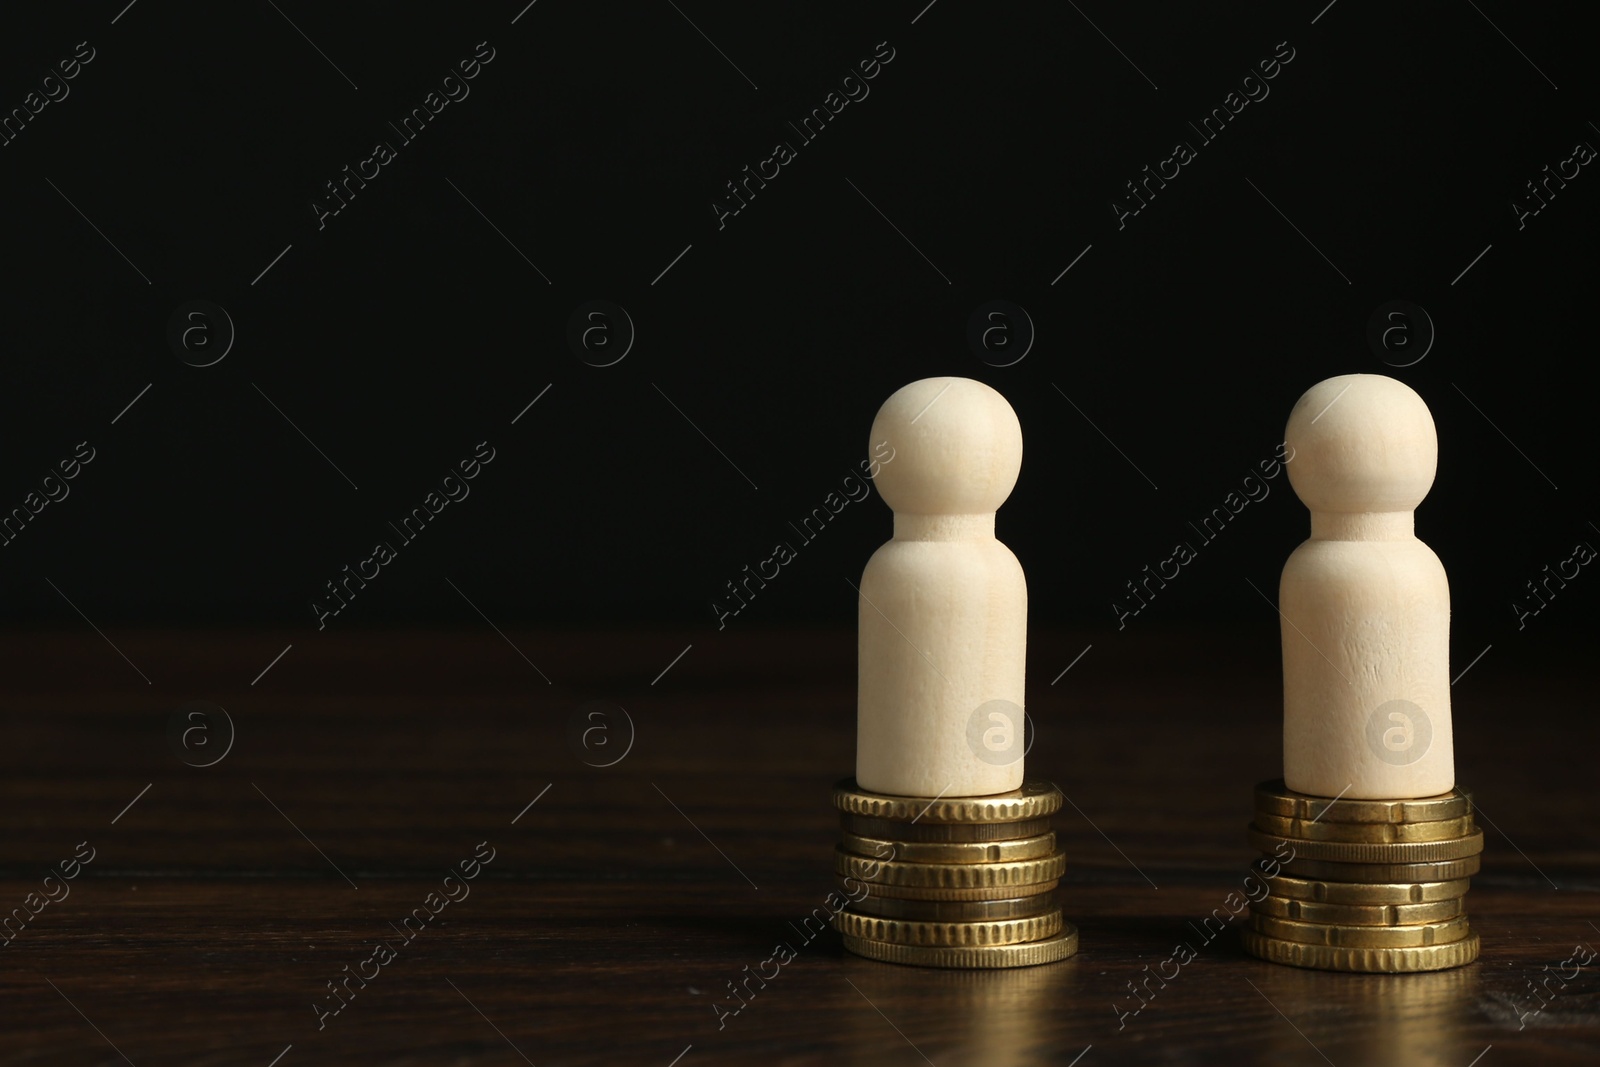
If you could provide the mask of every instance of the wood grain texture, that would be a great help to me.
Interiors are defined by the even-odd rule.
[[[940,1064],[1072,1063],[1163,1063],[1471,1064],[1552,1063],[1592,1063],[1600,1042],[1600,967],[1586,966],[1538,1011],[1528,988],[1584,944],[1600,948],[1591,683],[1559,668],[1585,661],[1557,647],[1503,675],[1483,664],[1455,691],[1459,777],[1477,797],[1489,843],[1468,904],[1485,947],[1479,964],[1444,974],[1390,977],[1296,971],[1244,957],[1231,928],[1208,942],[1196,930],[1243,880],[1254,782],[1280,774],[1277,650],[1271,638],[1149,632],[1119,644],[1079,634],[1033,635],[1030,712],[1039,729],[1030,772],[1056,779],[1071,800],[1054,822],[1069,863],[1059,896],[1084,948],[1063,964],[994,974],[907,969],[848,957],[830,932],[807,942],[796,928],[828,895],[837,824],[828,789],[853,766],[853,633],[509,633],[550,684],[495,633],[109,634],[154,684],[146,683],[95,634],[9,635],[0,651],[8,682],[0,711],[0,907],[16,908],[82,840],[97,850],[64,899],[43,907],[0,951],[0,1063],[269,1064],[338,1064],[672,1064]],[[167,713],[196,698],[224,705],[238,729],[232,752],[212,768],[185,767],[167,746]],[[571,714],[592,699],[625,707],[637,732],[629,755],[610,768],[586,767],[568,741]],[[393,928],[484,840],[496,855],[458,900],[403,945]],[[386,938],[397,955],[320,1030],[313,1004]],[[783,940],[799,955],[720,1028],[714,1007]],[[1199,953],[1141,1007],[1126,985],[1156,972],[1181,941]],[[1136,761],[1130,722],[1147,723],[1157,760]],[[1532,679],[1541,696],[1538,717],[1514,714]],[[1097,645],[1056,687],[1045,684],[1092,639]],[[289,642],[296,646],[253,687],[249,682]],[[651,681],[690,642],[695,646],[653,685]]]

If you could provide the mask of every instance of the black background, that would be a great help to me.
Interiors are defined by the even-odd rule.
[[[317,625],[310,603],[484,439],[496,461],[328,626],[482,626],[464,594],[500,626],[713,626],[712,600],[857,467],[877,405],[904,382],[939,374],[978,377],[1009,397],[1025,428],[1025,465],[998,529],[1028,570],[1033,623],[1117,630],[1110,602],[1273,452],[1296,397],[1330,374],[1390,372],[1423,394],[1440,430],[1440,474],[1417,525],[1451,573],[1457,667],[1481,649],[1592,627],[1586,571],[1520,633],[1511,605],[1528,581],[1599,536],[1590,471],[1592,242],[1600,179],[1585,170],[1519,231],[1511,199],[1581,140],[1600,145],[1589,44],[1579,26],[1501,4],[1159,5],[745,5],[708,3],[427,5],[183,4],[113,0],[6,17],[0,107],[17,107],[45,70],[87,39],[98,55],[0,156],[7,278],[0,290],[0,510],[15,507],[83,439],[97,459],[0,554],[0,618],[17,625],[116,626]],[[1276,631],[1267,596],[1308,520],[1281,476],[1128,627],[1234,623]],[[892,526],[877,496],[849,507],[729,627],[854,623],[859,569]],[[346,164],[353,165],[483,40],[496,58],[321,231],[309,204]],[[1285,40],[1295,59],[1121,231],[1109,204]],[[722,230],[710,204],[884,40],[895,59]],[[166,343],[168,317],[191,298],[221,303],[238,329],[231,353],[213,367],[186,366]],[[991,368],[967,348],[967,317],[991,298],[1026,307],[1038,339],[1020,364]],[[1368,316],[1394,298],[1426,307],[1439,336],[1421,363],[1395,370],[1366,343]],[[616,366],[587,366],[566,344],[568,316],[590,298],[625,306],[638,340]]]

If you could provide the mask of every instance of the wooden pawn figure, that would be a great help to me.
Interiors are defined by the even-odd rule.
[[[870,431],[869,450],[882,464],[873,481],[894,514],[894,537],[871,556],[860,583],[857,784],[866,791],[920,797],[988,795],[1022,786],[1025,724],[1023,716],[1027,597],[1024,573],[1014,554],[995,538],[995,513],[1016,484],[1022,457],[1021,428],[1015,412],[999,392],[978,381],[946,376],[916,381],[896,391],[881,407]]]
[[[1308,389],[1293,408],[1286,427],[1289,482],[1311,513],[1311,536],[1287,559],[1279,588],[1284,680],[1284,779],[1290,790],[1323,797],[1406,799],[1442,794],[1455,787],[1448,650],[1450,602],[1446,572],[1434,552],[1414,536],[1414,512],[1432,485],[1437,467],[1437,434],[1427,405],[1411,387],[1384,375],[1356,374],[1330,378]]]

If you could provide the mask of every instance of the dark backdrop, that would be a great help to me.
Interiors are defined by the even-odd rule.
[[[1581,143],[1600,144],[1592,62],[1579,26],[1503,3],[1150,5],[938,3],[761,5],[717,3],[397,5],[106,1],[6,16],[0,106],[16,108],[85,40],[95,56],[0,148],[7,226],[0,403],[0,509],[16,508],[85,440],[95,458],[0,551],[0,614],[12,625],[279,625],[316,630],[312,602],[484,440],[495,460],[327,626],[483,625],[470,602],[500,625],[714,625],[711,601],[856,467],[877,405],[905,381],[951,373],[988,381],[1016,406],[1027,441],[1022,476],[998,528],[1028,569],[1034,623],[1117,631],[1110,602],[1273,452],[1294,399],[1320,378],[1353,371],[1393,373],[1427,398],[1440,431],[1440,472],[1417,523],[1452,575],[1458,666],[1483,646],[1587,629],[1600,579],[1582,573],[1519,631],[1512,601],[1583,539],[1600,545],[1591,475],[1592,247],[1600,180],[1588,165],[1520,223],[1512,202]],[[1268,596],[1307,519],[1281,476],[1128,627],[1237,623],[1275,629]],[[846,508],[729,627],[853,622],[859,568],[892,525],[877,496]],[[620,363],[593,367],[568,342],[568,319],[590,299],[624,307],[637,336]],[[968,319],[991,299],[1025,308],[1037,337],[1020,363],[973,352]],[[390,129],[462,60],[494,55],[409,145]],[[860,60],[894,55],[810,144],[791,130]],[[397,146],[394,160],[320,227],[312,203],[381,139]],[[1294,55],[1210,144],[1190,130],[1263,60]],[[1121,224],[1111,202],[1182,139],[1198,156]],[[721,227],[712,204],[784,140],[797,156]],[[1407,347],[1369,344],[1368,319],[1389,301],[1408,300]],[[168,339],[172,316],[193,299],[225,308],[236,336],[215,365],[229,328],[209,309],[185,347]],[[613,312],[607,356],[628,333]],[[1012,312],[1011,356],[1027,331]]]

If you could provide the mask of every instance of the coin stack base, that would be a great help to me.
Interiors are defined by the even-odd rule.
[[[836,785],[832,799],[841,816],[841,839],[834,866],[852,903],[833,918],[846,949],[865,958],[922,966],[980,969],[1020,967],[1057,961],[1077,952],[1078,932],[1056,905],[1054,891],[1065,868],[1065,856],[1056,846],[1049,818],[1061,805],[1062,795],[1053,784],[1029,781],[1016,791],[980,797],[915,798],[864,792],[850,778]]]
[[[1247,836],[1264,855],[1255,868],[1267,881],[1269,895],[1251,903],[1251,924],[1240,932],[1244,948],[1255,956],[1286,965],[1343,972],[1394,973],[1433,971],[1466,965],[1478,957],[1480,943],[1466,916],[1465,895],[1478,865],[1484,837],[1475,825],[1470,794],[1458,789],[1438,796],[1411,800],[1351,800],[1292,793],[1280,779],[1256,786],[1256,814]]]

